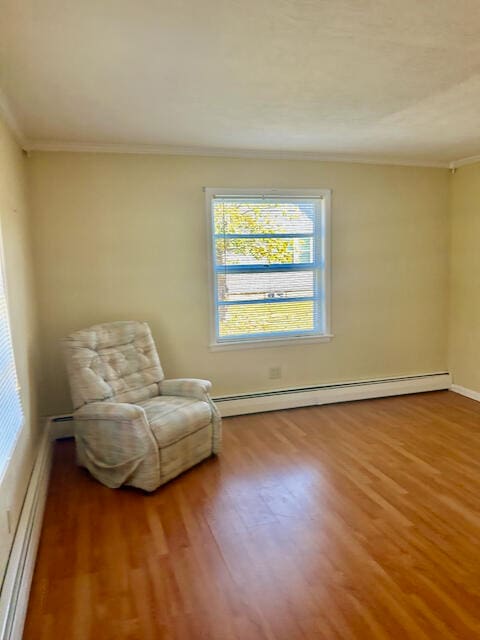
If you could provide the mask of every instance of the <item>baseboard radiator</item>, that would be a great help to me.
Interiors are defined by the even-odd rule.
[[[213,398],[223,417],[227,417],[252,413],[265,412],[293,408],[384,397],[424,392],[450,389],[452,382],[451,374],[446,372],[407,376],[337,383],[298,388],[293,388],[227,396],[217,396]],[[74,424],[72,415],[64,415],[51,418],[51,426],[54,439],[74,436]]]
[[[293,408],[391,396],[416,393],[450,389],[452,382],[451,375],[447,372],[438,372],[419,375],[357,381],[329,384],[300,388],[277,390],[230,396],[218,397],[214,399],[223,417]]]
[[[48,488],[53,447],[48,427],[42,437],[22,508],[0,593],[0,640],[21,640],[28,604],[29,595],[43,519],[44,510]]]

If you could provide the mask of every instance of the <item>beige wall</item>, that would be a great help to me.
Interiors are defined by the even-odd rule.
[[[197,376],[213,379],[215,395],[329,382],[446,370],[447,256],[447,217],[448,171],[440,169],[315,162],[162,156],[49,153],[33,153],[30,162],[32,194],[35,204],[34,223],[41,320],[42,364],[42,411],[49,414],[69,411],[71,407],[57,340],[71,331],[97,322],[134,318],[150,321],[167,376]],[[208,351],[209,332],[208,269],[203,186],[319,187],[333,189],[333,250],[332,325],[336,338],[330,343],[218,352]],[[273,365],[285,367],[282,380],[269,381],[266,369]]]
[[[35,456],[39,432],[39,426],[35,387],[36,350],[38,346],[34,301],[32,254],[27,192],[26,167],[27,159],[4,124],[0,120],[0,222],[2,231],[9,306],[15,357],[25,418],[25,423],[6,474],[2,481],[0,491],[0,580],[4,570],[10,546]],[[11,512],[12,533],[8,533],[6,512],[8,508]]]
[[[449,342],[449,366],[455,383],[480,393],[480,252],[479,248],[480,228],[480,163],[459,168],[451,179],[450,228],[450,319]]]

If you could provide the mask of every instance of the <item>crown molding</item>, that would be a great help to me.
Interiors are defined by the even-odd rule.
[[[198,146],[152,145],[144,145],[113,143],[103,143],[105,144],[61,141],[56,142],[37,140],[31,140],[26,143],[26,150],[31,151],[85,153],[133,154],[152,155],[174,155],[220,157],[292,160],[306,160],[330,162],[355,163],[381,165],[412,166],[443,168],[449,168],[449,162],[441,162],[390,157],[386,158],[370,156],[324,154],[316,152],[304,152],[244,149]]]
[[[26,149],[27,145],[28,144],[18,119],[7,97],[0,87],[0,116],[13,134],[16,140],[23,149]]]
[[[464,165],[480,162],[480,155],[448,162],[408,158],[390,157],[381,157],[365,155],[346,154],[328,154],[317,152],[312,152],[246,149],[199,146],[157,145],[114,143],[106,143],[63,141],[55,141],[27,139],[20,124],[19,119],[12,108],[11,103],[0,87],[0,115],[13,134],[20,146],[27,151],[86,153],[129,154],[152,155],[172,155],[239,158],[290,160],[306,160],[315,161],[394,166],[410,166],[454,169]]]
[[[477,163],[480,162],[480,155],[473,155],[475,156],[471,156],[452,161],[449,165],[450,169],[455,169],[464,166]]]
[[[201,146],[155,145],[115,143],[106,143],[63,141],[54,141],[31,139],[26,138],[18,117],[6,95],[0,87],[0,116],[11,131],[19,144],[24,150],[29,151],[84,153],[131,154],[152,155],[172,155],[239,158],[290,160],[300,160],[394,166],[410,166],[454,169],[466,165],[480,162],[480,154],[448,162],[420,159],[392,157],[380,157],[365,155],[345,154],[329,154],[314,152],[244,149]]]

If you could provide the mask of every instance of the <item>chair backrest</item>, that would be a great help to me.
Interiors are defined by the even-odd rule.
[[[103,401],[136,403],[158,395],[158,383],[165,378],[148,323],[133,321],[118,321],[118,322],[99,324],[83,330],[76,331],[61,341],[66,361],[72,398],[75,409],[92,402]]]

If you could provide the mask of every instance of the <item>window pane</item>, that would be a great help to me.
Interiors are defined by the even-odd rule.
[[[312,238],[277,238],[233,239],[216,239],[216,265],[248,265],[271,264],[298,264],[314,262],[314,242]]]
[[[275,194],[260,195],[254,191],[235,194],[234,190],[221,190],[210,199],[213,228],[213,265],[215,289],[215,322],[217,339],[248,340],[252,338],[259,340],[282,336],[321,335],[325,330],[325,257],[325,231],[328,231],[326,211],[328,200],[320,190],[308,190],[304,193],[278,190]]]
[[[302,297],[314,297],[314,271],[304,271],[277,273],[230,273],[217,275],[217,293],[219,301],[234,301],[295,298]]]
[[[311,202],[276,202],[245,198],[232,200],[213,200],[215,234],[264,234],[297,233],[313,234],[315,223],[315,204]]]
[[[219,314],[219,337],[247,335],[254,336],[255,334],[309,331],[314,330],[314,304],[311,300],[303,302],[289,302],[249,304],[226,306],[220,304],[218,308]]]

